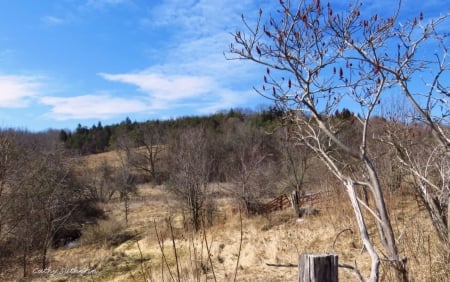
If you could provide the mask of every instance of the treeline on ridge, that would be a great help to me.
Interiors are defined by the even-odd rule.
[[[144,122],[139,122],[133,121],[128,117],[118,124],[106,125],[104,127],[100,121],[90,127],[84,125],[78,124],[77,128],[73,131],[65,129],[60,130],[59,135],[59,140],[64,142],[66,148],[77,154],[84,155],[100,153],[114,150],[114,144],[118,136],[125,134],[129,135],[138,144],[146,127],[158,127],[160,131],[168,135],[182,128],[189,128],[201,125],[205,126],[214,132],[219,133],[223,124],[230,118],[236,118],[242,121],[249,121],[253,126],[270,128],[279,124],[282,112],[274,107],[269,107],[258,111],[254,111],[249,109],[232,109],[205,116],[187,116],[174,119],[162,120],[151,120]]]

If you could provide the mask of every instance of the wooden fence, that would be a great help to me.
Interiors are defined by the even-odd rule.
[[[260,212],[263,213],[270,213],[278,210],[282,210],[286,208],[291,207],[294,205],[297,207],[301,207],[307,205],[311,206],[316,204],[320,202],[327,196],[327,192],[321,191],[323,192],[317,192],[308,194],[300,195],[297,193],[294,197],[294,193],[290,195],[286,194],[281,195],[269,202],[263,205]]]
[[[269,213],[286,208],[291,206],[289,198],[286,194],[282,194],[284,195],[281,195],[269,202],[262,206],[262,213]]]

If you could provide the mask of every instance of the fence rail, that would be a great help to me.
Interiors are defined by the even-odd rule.
[[[320,192],[312,193],[311,194],[299,195],[298,192],[296,198],[288,194],[283,194],[263,205],[261,209],[261,213],[269,213],[280,210],[297,205],[297,207],[307,205],[314,205],[322,201],[328,193],[323,191]]]

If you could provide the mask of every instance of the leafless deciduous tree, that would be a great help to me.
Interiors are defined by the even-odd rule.
[[[284,190],[288,192],[295,191],[301,194],[306,192],[305,184],[308,182],[307,173],[310,166],[312,155],[310,150],[302,144],[292,142],[289,130],[285,128],[284,130],[279,130],[278,134],[280,139],[279,142],[282,158],[280,164],[285,179],[282,179]]]
[[[397,18],[401,2],[388,19],[375,15],[364,15],[361,11],[361,3],[357,0],[346,12],[334,11],[330,4],[322,5],[321,1],[287,1],[280,1],[277,13],[265,18],[262,9],[254,25],[242,17],[245,30],[234,32],[234,41],[230,46],[229,59],[248,60],[267,67],[262,88],[255,88],[258,93],[273,100],[285,112],[288,119],[296,125],[295,136],[297,142],[304,144],[314,151],[346,188],[359,226],[360,235],[372,261],[369,281],[378,281],[381,252],[399,281],[408,280],[406,268],[399,253],[390,220],[378,171],[374,164],[375,153],[369,145],[372,118],[379,105],[385,102],[389,103],[397,95],[405,96],[417,113],[416,117],[428,127],[444,152],[448,153],[450,141],[444,127],[449,109],[446,100],[449,95],[448,89],[443,85],[448,67],[447,62],[446,38],[438,27],[448,16],[441,17],[426,24],[422,13],[415,19],[399,24]],[[350,140],[341,136],[341,127],[332,116],[335,111],[349,104],[357,106],[354,127],[357,134]],[[373,239],[367,231],[367,219],[361,209],[366,209],[376,223],[383,252],[377,251]],[[370,206],[360,199],[356,192],[361,187],[367,189],[374,200]],[[423,80],[423,84],[418,89],[410,83],[412,79],[420,79],[420,72],[431,70]],[[430,43],[438,50],[435,56],[425,56],[422,49]],[[405,158],[403,162],[412,171],[416,171]],[[429,179],[421,173],[418,179]]]
[[[263,131],[259,129],[251,127],[248,123],[243,122],[239,122],[234,124],[234,128],[229,128],[226,140],[229,150],[228,157],[225,161],[227,168],[229,181],[233,184],[231,191],[233,196],[238,200],[244,210],[248,213],[258,212],[261,201],[265,196],[270,196],[270,192],[275,187],[271,187],[270,174],[273,170],[271,158],[273,155],[267,147],[269,136]]]
[[[192,128],[181,131],[179,135],[175,137],[172,141],[168,150],[170,167],[171,172],[169,178],[168,188],[187,208],[192,220],[192,224],[195,231],[200,231],[202,211],[205,201],[208,195],[208,186],[212,160],[212,156],[208,147],[208,139],[206,129],[200,127],[198,128]]]
[[[403,170],[403,175],[408,176],[414,180],[412,184],[416,191],[420,204],[425,207],[431,220],[440,241],[446,245],[450,253],[450,248],[448,207],[448,203],[450,195],[450,156],[443,145],[433,134],[426,125],[412,121],[413,113],[402,115],[398,112],[392,113],[391,122],[386,124],[385,134],[381,140],[392,146],[396,162]]]
[[[128,133],[123,133],[117,137],[115,146],[117,151],[117,155],[120,161],[120,165],[116,168],[113,176],[114,180],[113,182],[115,186],[115,190],[119,192],[120,198],[124,205],[124,209],[125,221],[128,226],[128,219],[130,199],[130,195],[137,192],[137,187],[136,185],[135,176],[132,172],[132,156],[134,148],[134,143],[131,139]]]
[[[0,154],[3,158],[2,167],[3,171],[2,179],[3,183],[2,198],[7,197],[9,202],[7,206],[2,204],[2,229],[0,239],[0,246],[5,245],[10,247],[10,259],[20,254],[20,262],[22,266],[24,276],[28,275],[32,256],[39,255],[41,262],[40,267],[46,268],[48,260],[48,250],[58,237],[62,230],[73,228],[79,228],[85,214],[92,207],[82,186],[78,184],[72,173],[71,169],[58,151],[41,152],[39,146],[26,133],[0,132],[1,145]]]
[[[116,188],[114,175],[116,169],[109,164],[105,158],[99,163],[95,163],[90,167],[86,166],[82,166],[82,164],[78,164],[81,168],[78,173],[80,180],[86,188],[87,195],[92,199],[96,201],[105,203],[111,200],[113,196],[117,191]]]
[[[14,234],[18,223],[17,219],[14,215],[14,202],[15,204],[14,196],[12,192],[11,182],[16,177],[12,176],[17,172],[15,167],[17,156],[19,155],[19,151],[15,143],[14,136],[9,132],[1,132],[0,135],[0,264],[4,267],[5,263],[10,262],[6,259],[13,255],[14,249]]]
[[[132,161],[133,166],[145,172],[150,177],[152,181],[161,182],[162,174],[160,164],[162,159],[162,155],[165,149],[164,142],[164,132],[158,122],[153,122],[151,123],[145,123],[139,126],[137,139],[136,141],[138,149],[133,152]]]
[[[393,131],[389,130],[385,140],[394,147],[397,152],[397,159],[406,171],[414,177],[419,197],[427,209],[439,238],[450,250],[448,224],[445,211],[448,207],[449,193],[449,180],[450,171],[442,168],[449,162],[450,142],[450,137],[448,129],[450,109],[448,101],[450,94],[447,84],[449,73],[448,51],[447,47],[449,42],[448,35],[440,28],[448,18],[449,14],[444,15],[426,22],[422,12],[417,17],[398,26],[393,25],[395,18],[385,20],[384,26],[381,19],[372,18],[365,21],[366,25],[376,24],[376,28],[365,28],[366,43],[357,42],[341,32],[346,29],[343,24],[338,33],[343,40],[357,53],[357,58],[367,63],[388,85],[397,87],[411,110],[402,117],[395,115],[391,116],[391,121],[402,122],[406,125],[423,127],[431,132],[433,138],[419,140],[420,132],[407,132],[415,129],[408,128],[401,131]],[[432,48],[434,52],[431,56],[426,56],[423,52]],[[353,16],[350,21],[357,21],[359,17]],[[418,150],[417,145],[421,145],[422,149]]]

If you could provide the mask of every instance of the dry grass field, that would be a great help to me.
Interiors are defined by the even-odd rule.
[[[39,273],[37,267],[31,281],[179,281],[236,281],[258,281],[296,281],[298,271],[295,266],[299,253],[334,253],[339,255],[339,263],[358,267],[364,275],[368,275],[370,262],[367,253],[363,250],[353,213],[344,192],[335,188],[315,206],[319,213],[299,220],[295,218],[293,209],[289,208],[266,215],[246,216],[240,214],[231,200],[218,193],[214,201],[217,207],[205,220],[204,228],[195,235],[189,227],[188,220],[177,202],[160,186],[140,185],[137,193],[130,201],[129,224],[125,225],[123,204],[116,201],[102,205],[108,217],[95,224],[85,226],[78,245],[49,251],[50,264],[46,273]],[[388,196],[389,207],[401,254],[408,259],[407,263],[411,281],[446,281],[450,274],[447,254],[439,244],[425,212],[418,207],[412,196],[399,194]],[[117,161],[113,153],[97,155],[94,159],[86,159],[89,164],[101,163],[102,157],[109,162]],[[392,274],[384,261],[381,268],[381,281],[393,281]],[[339,272],[340,281],[356,281],[350,273],[340,267]],[[369,232],[376,238],[374,222],[369,222]],[[214,184],[214,190],[221,190],[225,184]]]
[[[108,214],[109,219],[85,228],[80,246],[69,249],[52,250],[50,268],[58,273],[35,275],[33,281],[169,281],[176,280],[180,277],[182,281],[233,281],[236,274],[238,281],[296,281],[297,268],[288,266],[296,264],[299,253],[335,253],[339,255],[339,262],[352,265],[356,264],[366,275],[369,269],[369,260],[366,252],[361,249],[361,245],[351,211],[347,207],[345,198],[336,195],[317,205],[319,215],[296,220],[293,211],[289,209],[262,216],[244,217],[241,221],[239,213],[233,213],[230,203],[227,199],[220,199],[221,208],[216,213],[214,224],[195,235],[184,225],[183,214],[162,188],[144,185],[139,188],[139,195],[132,199],[129,225],[125,227],[121,203],[108,204],[104,207]],[[424,214],[411,199],[400,201],[394,198],[395,208],[391,212],[399,238],[399,244],[402,253],[407,257],[411,281],[444,281],[449,274],[448,266],[444,262],[444,253],[440,254],[440,247]],[[352,275],[340,268],[339,276],[342,282],[354,280]],[[382,281],[390,281],[392,277],[385,265],[382,269]],[[68,275],[63,272],[72,270],[73,274]],[[370,230],[375,233],[375,227]]]

